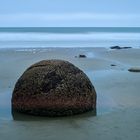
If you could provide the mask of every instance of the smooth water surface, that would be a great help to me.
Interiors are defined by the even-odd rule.
[[[136,47],[139,48],[140,46],[140,28],[136,28],[118,27],[115,28],[111,27],[102,27],[98,28],[92,27],[63,27],[50,27],[39,28],[31,27],[28,27],[24,28],[0,28],[0,48],[32,48],[57,47],[62,48],[60,47],[67,48],[65,47],[71,48],[76,47],[106,47],[108,48],[115,45],[126,46]]]

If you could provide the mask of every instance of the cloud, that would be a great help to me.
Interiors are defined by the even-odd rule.
[[[121,26],[121,23],[123,27],[125,25],[132,26],[136,26],[139,18],[140,20],[140,15],[132,14],[110,14],[106,13],[102,14],[94,13],[63,13],[65,14],[59,13],[55,13],[51,14],[47,13],[20,13],[18,14],[0,14],[0,26],[6,25],[10,25],[8,26],[15,24],[20,26],[33,25],[33,26],[38,25],[42,26],[44,24],[48,26],[53,25],[53,26],[56,25],[62,26],[60,25],[66,26],[70,26],[79,25],[84,26],[82,25],[88,26],[90,25],[95,26],[99,25],[102,26],[107,25],[111,26],[112,23],[112,26],[117,25]]]

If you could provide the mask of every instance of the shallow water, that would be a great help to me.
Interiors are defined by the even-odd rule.
[[[140,46],[140,28],[135,28],[131,27],[126,28],[126,27],[119,28],[111,27],[113,28],[103,27],[98,28],[87,27],[77,28],[79,27],[71,28],[73,27],[55,28],[42,28],[35,28],[31,27],[27,28],[18,28],[14,27],[16,28],[0,28],[0,48],[38,48],[55,47],[59,48],[63,47],[63,48],[67,47],[71,48],[88,47],[108,47],[116,45],[125,46],[130,46],[139,48]]]
[[[30,121],[30,117],[34,119],[39,119],[36,117],[30,116],[26,115],[28,116],[15,112],[12,112],[11,104],[11,100],[13,88],[14,84],[13,86],[10,87],[10,86],[6,89],[2,90],[1,88],[0,93],[0,119],[9,120],[18,119],[16,120],[20,119],[18,120],[22,119],[21,120],[27,119],[27,120],[29,119]],[[87,113],[88,115],[91,114],[91,116],[94,115],[92,116],[100,115],[106,113],[110,113],[108,112],[113,111],[113,106],[115,106],[111,98],[107,95],[103,96],[100,94],[98,94],[97,108],[96,112],[94,111],[90,112],[92,113]],[[93,72],[89,71],[86,72],[86,73],[90,78],[90,79],[94,84],[93,78],[94,80]],[[10,83],[13,84],[15,83]],[[41,118],[42,120],[42,117]]]
[[[31,51],[25,50],[27,51],[21,50],[17,51],[13,50],[7,51],[3,51],[0,55],[1,62],[0,77],[0,139],[5,140],[9,140],[9,138],[13,140],[32,140],[30,139],[39,140],[46,140],[44,139],[53,140],[73,139],[82,140],[99,140],[106,139],[113,140],[111,139],[120,140],[139,140],[140,138],[140,94],[139,93],[140,89],[139,85],[140,81],[140,73],[131,73],[127,71],[127,66],[122,64],[112,68],[110,64],[114,62],[119,64],[118,60],[110,61],[106,59],[98,58],[99,54],[96,53],[97,50],[91,51],[91,49],[80,49],[78,50],[74,49],[68,50],[70,49],[57,50],[53,49],[47,50],[31,50]],[[71,61],[73,63],[82,69],[88,76],[95,87],[97,94],[97,108],[96,112],[91,112],[80,115],[73,116],[67,117],[51,118],[45,117],[39,117],[33,116],[12,112],[11,107],[11,100],[12,92],[15,83],[18,78],[29,65],[41,59],[50,58],[54,58],[55,57]],[[73,56],[80,54],[79,53],[87,54],[88,57],[85,59],[78,59]],[[98,52],[107,52],[103,49]],[[22,63],[18,63],[20,59]],[[8,59],[3,59],[6,57]]]
[[[43,139],[41,140],[48,139],[54,140],[73,139],[84,140],[88,139],[89,140],[94,138],[95,140],[106,139],[111,139],[109,140],[116,139],[123,140],[125,139],[130,140],[135,139],[133,140],[138,140],[140,137],[139,130],[140,132],[140,110],[139,101],[140,97],[138,93],[135,93],[126,95],[122,95],[125,88],[121,87],[121,82],[120,84],[120,88],[119,94],[115,93],[112,95],[111,93],[112,89],[108,87],[115,85],[110,81],[105,87],[108,88],[109,92],[101,90],[100,88],[104,88],[104,80],[102,83],[100,79],[115,75],[116,71],[111,73],[109,72],[98,72],[97,76],[95,71],[93,76],[92,72],[87,72],[87,74],[90,78],[93,83],[94,79],[94,84],[96,88],[98,100],[97,101],[97,115],[95,112],[91,112],[80,115],[73,116],[67,117],[54,118],[42,117],[29,116],[27,115],[14,112],[12,114],[10,105],[11,93],[12,88],[6,92],[0,93],[0,135],[3,140],[13,139],[16,140],[22,140],[26,139],[28,140],[33,139],[37,140],[38,139]],[[125,77],[124,73],[118,73],[116,74],[120,75]],[[116,82],[120,79],[114,77]],[[117,96],[118,98],[119,101],[115,100]],[[132,74],[128,79],[133,77]]]

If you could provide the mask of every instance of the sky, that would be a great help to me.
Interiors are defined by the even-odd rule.
[[[140,0],[0,0],[0,27],[140,27]]]

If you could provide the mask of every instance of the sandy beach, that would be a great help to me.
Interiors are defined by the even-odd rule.
[[[130,140],[134,139],[136,140],[140,139],[140,94],[139,95],[140,87],[139,85],[140,81],[140,73],[129,72],[128,69],[132,67],[136,67],[140,66],[140,49],[133,48],[129,49],[112,50],[108,48],[42,48],[38,49],[0,49],[0,118],[0,136],[2,140],[7,140],[11,139],[18,140],[28,140],[32,139],[36,140],[40,139],[41,140],[47,139],[48,140],[74,139],[81,140],[100,140],[104,139],[113,140]],[[53,118],[28,116],[21,114],[15,114],[14,113],[12,117],[11,108],[11,98],[13,89],[15,84],[17,80],[26,69],[32,64],[41,60],[45,60],[46,59],[60,59],[69,61],[81,69],[86,73],[93,84],[96,90],[97,94],[97,111],[95,116],[93,111],[86,114],[62,118]],[[78,58],[79,54],[83,54],[86,55],[86,58]]]

